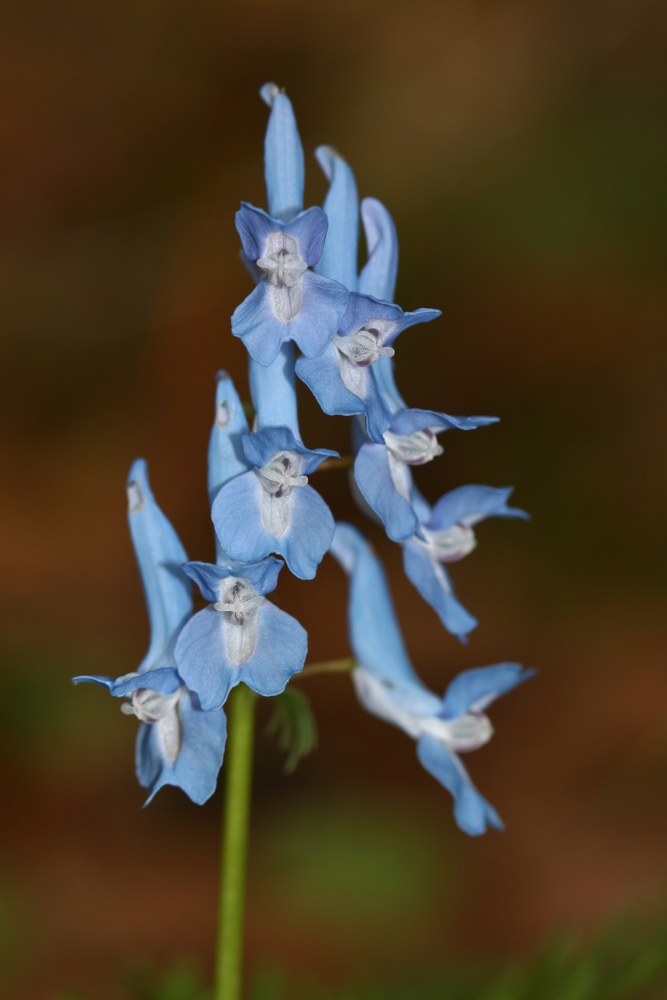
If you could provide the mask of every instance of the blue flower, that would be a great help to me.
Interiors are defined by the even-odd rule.
[[[114,697],[129,697],[131,701],[121,707],[128,714],[135,714],[142,722],[136,743],[136,769],[140,784],[149,790],[148,803],[164,784],[178,785],[195,803],[202,803],[213,793],[222,761],[226,736],[226,721],[223,711],[208,713],[202,711],[197,696],[188,690],[175,669],[174,648],[179,633],[192,612],[191,584],[181,567],[187,556],[171,524],[157,505],[150,488],[145,461],[137,460],[131,468],[127,485],[129,526],[147,602],[151,634],[149,649],[137,671],[115,680],[108,677],[87,675],[74,678],[75,683],[87,681],[105,686]]]
[[[382,566],[360,533],[350,525],[338,523],[331,550],[350,578],[348,621],[351,645],[358,665],[353,672],[353,679],[360,702],[368,711],[402,729],[417,742],[417,754],[422,765],[453,795],[455,820],[463,831],[474,836],[484,833],[489,825],[502,830],[502,823],[497,813],[474,786],[459,756],[488,742],[493,731],[485,710],[497,698],[534,674],[512,662],[462,672],[452,681],[443,698],[438,697],[421,682],[410,663],[398,625]]]
[[[431,509],[413,485],[410,494],[413,509],[417,511],[420,521],[419,531],[404,544],[403,557],[405,572],[424,599],[434,608],[445,628],[461,639],[476,626],[477,622],[460,603],[455,596],[451,582],[443,564],[458,561],[471,552],[477,544],[473,526],[489,516],[527,519],[528,515],[522,510],[506,505],[513,488],[493,488],[485,486],[471,485],[456,489],[444,495]]]
[[[413,507],[414,490],[409,466],[424,464],[443,452],[436,435],[442,431],[452,428],[468,430],[495,422],[497,417],[456,417],[428,410],[404,409],[396,412],[383,436],[383,445],[367,441],[360,446],[354,464],[355,481],[363,497],[374,513],[380,518],[390,539],[402,543],[420,531],[418,514]]]
[[[262,561],[241,566],[228,564],[215,566],[200,562],[186,563],[184,570],[198,585],[205,599],[211,602],[206,608],[193,616],[181,632],[175,649],[175,659],[179,673],[190,689],[196,692],[203,708],[208,711],[217,709],[224,704],[232,687],[242,682],[262,696],[271,697],[281,693],[292,675],[302,669],[307,651],[307,633],[297,621],[267,600],[265,595],[275,589],[283,562],[270,556]]]
[[[245,458],[254,468],[226,484],[219,492],[212,507],[212,517],[220,544],[231,560],[241,563],[257,562],[271,553],[276,553],[284,557],[292,573],[303,579],[312,579],[333,538],[334,522],[329,509],[317,492],[308,485],[308,477],[326,458],[338,456],[336,452],[325,449],[308,450],[287,427],[267,427],[257,433],[242,435]]]
[[[340,415],[365,414],[367,435],[378,444],[383,442],[382,434],[390,427],[391,415],[375,377],[375,364],[381,356],[389,357],[394,354],[393,343],[403,330],[418,323],[431,321],[441,314],[438,310],[422,309],[406,313],[396,305],[380,301],[372,297],[352,293],[336,334],[319,357],[299,357],[295,369],[298,376],[307,384],[326,413]]]
[[[80,676],[73,679],[75,683],[88,681],[106,687],[114,697],[126,697],[130,700],[120,707],[124,714],[133,714],[142,722],[137,738],[135,755],[137,776],[141,786],[149,790],[146,806],[164,785],[179,786],[197,805],[205,802],[214,792],[223,758],[227,731],[225,715],[222,709],[212,712],[203,711],[196,695],[189,691],[174,668],[164,667],[115,679],[101,676]]]
[[[217,373],[214,421],[209,438],[208,457],[208,488],[209,500],[212,504],[219,491],[227,482],[248,470],[249,466],[243,453],[242,436],[249,429],[243,406],[231,378],[226,371],[221,370]]]

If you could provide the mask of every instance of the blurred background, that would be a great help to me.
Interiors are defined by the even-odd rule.
[[[372,525],[367,530],[389,570],[398,611],[416,668],[438,692],[459,670],[509,659],[539,668],[538,678],[494,707],[495,740],[466,761],[479,788],[497,807],[508,829],[473,841],[455,828],[448,795],[420,768],[408,737],[360,711],[347,677],[317,677],[307,682],[320,727],[320,748],[288,779],[262,713],[258,733],[248,923],[248,964],[335,984],[361,977],[425,975],[456,959],[505,964],[528,954],[559,927],[591,932],[620,913],[664,914],[667,895],[667,686],[665,596],[667,224],[667,10],[649,0],[405,0],[224,4],[205,0],[5,0],[1,12],[0,176],[1,668],[0,974],[12,998],[34,1000],[70,988],[104,1000],[123,998],[122,969],[140,959],[162,969],[187,956],[210,975],[215,929],[220,797],[197,809],[178,789],[164,789],[147,811],[133,773],[134,725],[100,689],[71,687],[72,674],[131,672],[147,646],[147,620],[126,524],[124,481],[135,456],[148,458],[154,491],[194,559],[212,558],[213,540],[206,499],[205,460],[217,368],[227,368],[245,396],[245,349],[229,333],[230,313],[249,291],[232,219],[241,198],[263,206],[262,147],[267,114],[257,90],[268,79],[288,88],[308,158],[306,204],[321,203],[327,188],[311,153],[320,143],[333,143],[354,166],[361,196],[378,196],[395,215],[401,247],[397,300],[404,308],[440,307],[442,318],[402,336],[396,356],[398,385],[409,404],[464,414],[499,414],[502,423],[471,434],[446,434],[444,457],[420,471],[419,484],[431,499],[468,482],[516,486],[515,502],[532,513],[531,523],[489,521],[480,527],[478,551],[451,569],[461,600],[482,622],[465,647],[448,635],[402,574],[399,552]],[[276,601],[309,628],[312,661],[345,656],[346,583],[337,565],[326,558],[314,583],[282,578]],[[303,435],[308,446],[349,449],[346,421],[322,416],[302,385]],[[364,524],[348,496],[345,472],[331,470],[315,483],[339,517]]]

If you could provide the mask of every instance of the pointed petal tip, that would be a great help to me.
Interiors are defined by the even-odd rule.
[[[315,157],[323,172],[327,181],[331,182],[333,174],[333,166],[335,159],[344,159],[335,147],[329,144],[325,144],[315,148]]]

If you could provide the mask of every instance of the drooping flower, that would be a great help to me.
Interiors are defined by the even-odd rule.
[[[148,803],[164,784],[179,786],[195,803],[202,803],[213,793],[223,756],[226,736],[226,721],[223,711],[203,713],[197,696],[188,690],[175,669],[174,649],[178,635],[192,612],[191,584],[181,567],[187,556],[173,527],[157,505],[149,484],[145,461],[137,460],[131,468],[127,485],[129,526],[147,602],[151,634],[149,649],[137,671],[115,680],[103,676],[85,675],[74,678],[75,683],[92,682],[106,687],[113,696],[131,698],[121,707],[125,713],[136,715],[142,723],[136,742],[136,771],[140,784],[149,790]]]
[[[307,651],[307,633],[297,621],[267,600],[265,595],[275,589],[283,562],[270,556],[260,562],[243,565],[219,564],[215,566],[200,562],[188,562],[183,569],[198,585],[209,606],[193,616],[180,633],[174,654],[179,673],[190,689],[196,692],[203,708],[208,711],[218,709],[225,702],[232,687],[242,682],[262,696],[271,697],[281,693],[292,675],[302,669]]]
[[[140,784],[149,790],[148,804],[163,785],[171,785],[181,788],[197,805],[205,802],[214,792],[223,758],[227,732],[226,719],[222,709],[212,712],[203,711],[196,694],[188,690],[174,668],[163,667],[114,679],[102,676],[81,676],[74,678],[74,683],[91,682],[106,687],[114,697],[125,697],[129,699],[120,706],[124,714],[134,715],[142,722],[137,738],[135,755],[137,776]]]
[[[398,306],[380,301],[372,297],[351,293],[347,309],[339,324],[337,333],[318,357],[300,357],[295,368],[297,374],[310,388],[325,413],[336,415],[365,414],[367,435],[375,442],[382,443],[384,432],[390,428],[391,414],[375,377],[375,363],[382,357],[391,357],[395,353],[392,345],[401,332],[411,326],[437,318],[440,314],[439,310],[421,309],[406,313]]]
[[[504,663],[462,672],[451,682],[443,698],[438,697],[422,683],[410,663],[396,617],[382,566],[363,536],[351,525],[337,524],[331,551],[350,578],[348,621],[351,646],[357,663],[352,675],[359,701],[370,712],[402,729],[417,742],[417,754],[422,765],[453,795],[455,820],[463,831],[473,836],[484,833],[489,825],[502,829],[502,823],[496,811],[474,786],[459,755],[478,748],[491,738],[493,730],[485,711],[491,702],[533,675],[515,663]]]
[[[458,561],[466,556],[476,547],[477,541],[473,529],[476,524],[490,516],[528,519],[529,515],[522,510],[506,505],[513,488],[495,488],[478,485],[460,487],[447,493],[431,508],[412,483],[410,495],[412,505],[420,520],[418,532],[403,545],[403,561],[406,574],[421,595],[436,612],[445,628],[462,639],[477,625],[477,621],[457,599],[445,564]]]
[[[303,579],[312,579],[333,538],[334,522],[330,510],[320,496],[308,483],[308,475],[315,471],[326,458],[338,456],[336,452],[325,449],[308,450],[287,427],[267,427],[256,433],[242,435],[243,447],[246,460],[254,468],[230,481],[219,491],[212,508],[212,517],[220,544],[230,559],[240,563],[258,562],[273,552],[284,557],[292,573]]]
[[[396,542],[404,542],[420,531],[418,514],[413,507],[414,492],[410,466],[423,465],[443,452],[436,435],[451,428],[467,430],[487,425],[496,421],[494,417],[456,417],[432,411],[415,409],[403,409],[395,412],[388,429],[383,435],[383,444],[366,441],[362,443],[355,458],[354,473],[356,483],[364,499],[382,522],[389,537]]]

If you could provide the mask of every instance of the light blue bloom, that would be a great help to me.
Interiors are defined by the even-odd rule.
[[[433,320],[441,314],[438,310],[422,309],[406,313],[398,306],[367,296],[352,293],[336,334],[320,356],[312,358],[300,357],[296,364],[296,373],[310,388],[324,411],[329,414],[346,415],[365,414],[367,435],[377,443],[383,443],[383,433],[388,430],[391,422],[391,414],[375,378],[375,363],[380,357],[394,355],[393,343],[402,331],[416,324]]]
[[[358,665],[353,672],[353,680],[361,704],[370,712],[402,729],[417,742],[417,754],[422,765],[453,795],[455,820],[463,831],[473,836],[484,833],[489,826],[502,829],[502,823],[496,811],[475,788],[459,756],[488,742],[493,731],[485,710],[498,697],[534,674],[513,663],[504,663],[463,672],[452,681],[443,698],[438,697],[421,682],[410,663],[398,625],[382,566],[363,536],[350,525],[338,523],[331,550],[350,578],[348,621],[351,645]]]
[[[308,477],[327,457],[336,457],[338,453],[327,449],[308,450],[287,427],[267,427],[257,433],[242,435],[245,458],[254,468],[226,484],[215,499],[212,510],[212,518],[221,546],[231,559],[240,563],[257,562],[273,552],[284,557],[292,573],[303,579],[313,579],[319,563],[328,549],[333,535],[334,523],[330,510],[319,495],[308,483]]]
[[[214,792],[223,758],[227,732],[226,719],[223,711],[206,712],[202,710],[197,696],[188,690],[174,668],[163,667],[137,674],[129,674],[116,680],[101,676],[81,676],[74,678],[74,683],[89,681],[106,687],[114,697],[126,697],[130,700],[120,707],[125,714],[133,714],[142,722],[137,738],[135,755],[137,776],[140,784],[149,790],[146,806],[164,785],[180,787],[197,805],[205,802]]]
[[[202,803],[213,793],[222,761],[226,736],[226,720],[223,712],[204,713],[195,694],[187,690],[175,669],[174,648],[179,633],[192,612],[191,584],[181,567],[187,556],[171,524],[157,505],[150,488],[145,461],[137,460],[131,468],[127,485],[129,526],[148,607],[151,635],[149,649],[137,671],[115,680],[109,677],[86,675],[74,678],[75,683],[87,681],[103,685],[115,697],[129,697],[131,702],[122,706],[124,712],[136,715],[142,722],[136,744],[136,770],[140,784],[149,790],[148,803],[163,784],[178,785],[195,803]]]
[[[208,488],[209,500],[211,505],[220,490],[228,481],[249,470],[249,465],[244,455],[242,445],[242,435],[249,430],[243,406],[231,378],[226,371],[221,370],[217,373],[214,421],[209,438],[208,457]]]
[[[200,562],[187,563],[183,569],[198,585],[209,605],[192,617],[180,634],[175,651],[176,667],[190,689],[196,692],[204,710],[215,710],[224,704],[232,687],[242,682],[262,696],[271,697],[281,693],[292,675],[302,669],[307,651],[307,634],[298,621],[268,601],[265,595],[275,589],[283,563],[272,556],[262,561],[241,566],[229,564],[215,566]]]
[[[404,409],[396,412],[383,436],[383,445],[367,441],[360,446],[354,465],[355,481],[364,499],[382,522],[390,539],[402,543],[420,531],[418,514],[413,507],[413,485],[409,466],[425,464],[444,451],[437,441],[437,433],[452,428],[468,430],[495,422],[497,417],[456,417],[428,410]]]
[[[472,527],[482,520],[491,516],[528,519],[528,515],[522,510],[506,505],[513,488],[497,488],[473,485],[458,488],[444,495],[432,509],[412,484],[410,495],[412,506],[419,516],[420,524],[418,532],[404,544],[403,559],[406,574],[422,596],[435,610],[445,628],[462,639],[477,625],[477,621],[457,600],[449,577],[443,564],[458,561],[470,553],[478,544]]]

